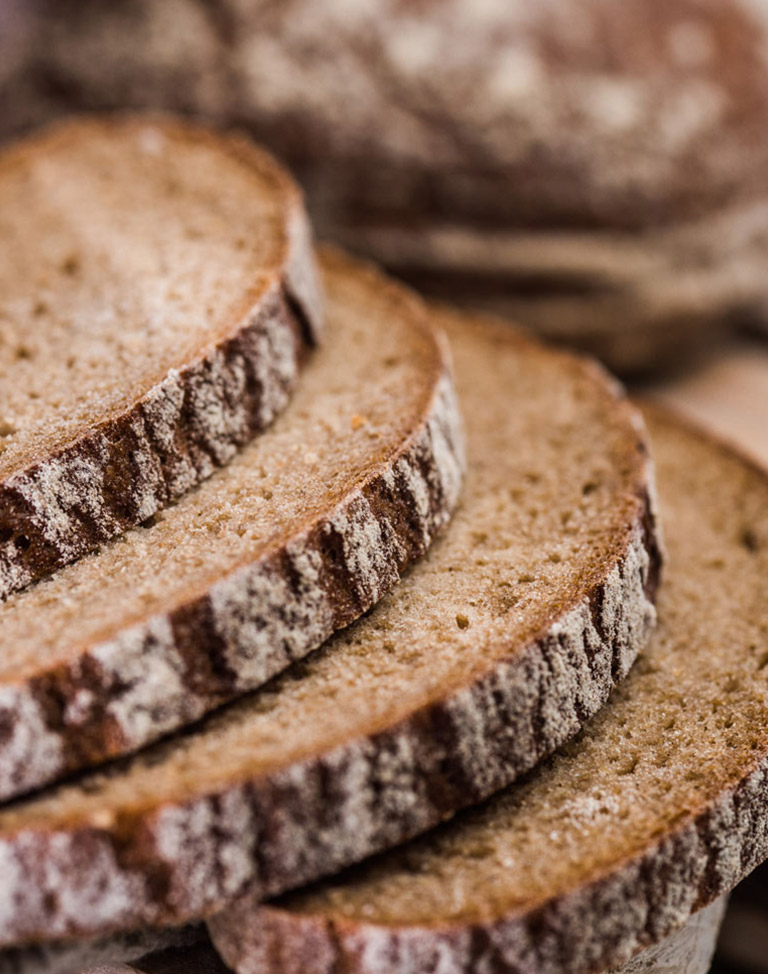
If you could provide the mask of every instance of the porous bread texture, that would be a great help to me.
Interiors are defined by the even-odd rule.
[[[463,472],[463,443],[446,342],[418,299],[370,269],[329,253],[323,259],[331,316],[325,344],[311,360],[289,411],[212,478],[150,522],[0,604],[3,653],[0,662],[0,798],[10,797],[107,758],[125,754],[197,718],[220,703],[260,684],[368,610],[424,552],[447,522],[458,500]]]
[[[531,344],[504,323],[481,323],[434,312],[452,338],[469,438],[469,479],[451,529],[370,614],[264,690],[215,714],[196,728],[106,772],[95,773],[0,811],[0,944],[93,935],[117,928],[182,921],[222,907],[249,886],[264,897],[294,887],[404,840],[517,777],[570,736],[603,705],[612,686],[625,675],[650,632],[659,559],[652,502],[653,480],[641,419],[610,380],[593,364]]]
[[[201,0],[121,0],[111,3],[50,1],[44,5],[35,55],[11,105],[8,125],[27,124],[68,104],[80,107],[152,105],[245,122],[299,168],[316,202],[317,214],[343,214],[351,224],[387,212],[415,220],[444,214],[482,224],[641,226],[683,218],[763,182],[768,146],[761,130],[768,105],[767,9],[764,0],[558,0],[486,0],[471,5],[458,0],[404,4],[391,0],[360,4],[344,0],[222,0],[212,8]]]
[[[140,117],[124,120],[72,120],[7,149],[0,157],[0,522],[0,600],[160,511],[225,463],[282,411],[292,394],[306,347],[315,342],[322,304],[305,212],[298,189],[270,157],[246,141],[167,119]]]
[[[556,231],[474,228],[444,221],[430,226],[395,225],[385,219],[379,224],[338,226],[330,233],[354,251],[368,254],[425,293],[469,307],[504,314],[547,339],[570,344],[597,356],[622,375],[674,368],[711,349],[716,340],[739,323],[757,324],[768,320],[768,292],[763,274],[768,247],[766,224],[768,198],[736,203],[699,219],[631,235],[602,230],[561,229]]]
[[[768,475],[730,450],[653,409],[649,415],[668,556],[659,602],[659,628],[629,676],[579,736],[521,782],[427,836],[325,884],[261,909],[248,898],[209,925],[218,949],[243,974],[251,971],[314,974],[342,969],[350,974],[398,970],[401,974],[510,971],[585,974],[618,964],[680,927],[692,913],[727,892],[768,853],[768,683]]]

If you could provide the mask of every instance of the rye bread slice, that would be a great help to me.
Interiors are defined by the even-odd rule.
[[[169,119],[139,117],[125,120],[72,120],[17,144],[0,154],[0,479],[0,599],[149,518],[205,478],[271,422],[289,401],[306,348],[314,343],[321,315],[321,298],[302,199],[296,186],[271,157],[243,139],[220,135]]]
[[[355,252],[366,253],[424,293],[468,307],[504,314],[549,340],[570,344],[595,355],[623,376],[678,368],[706,352],[737,323],[758,322],[766,318],[765,260],[768,253],[764,230],[768,213],[768,197],[758,199],[736,203],[694,220],[631,235],[590,228],[562,228],[549,232],[517,228],[502,230],[444,222],[426,226],[405,222],[397,227],[385,218],[380,224],[341,226],[329,234]]]
[[[516,786],[411,844],[326,884],[264,908],[246,899],[210,924],[216,945],[241,974],[345,972],[349,974],[494,971],[582,973],[604,970],[670,934],[692,914],[729,890],[768,853],[768,706],[768,475],[737,454],[655,409],[649,412],[669,560],[659,598],[659,629],[630,675],[578,738]]]
[[[36,946],[0,951],[0,974],[129,974],[136,971],[146,974],[194,974],[219,974],[229,971],[212,946],[203,923],[188,927],[142,930],[89,941]],[[708,974],[728,898],[722,897],[689,918],[683,926],[661,942],[642,951],[625,964],[611,969],[605,974]]]
[[[291,407],[277,423],[199,487],[150,522],[0,604],[3,653],[0,662],[0,797],[8,798],[95,762],[126,753],[194,720],[217,705],[259,685],[368,610],[425,551],[457,503],[462,476],[463,446],[447,345],[421,301],[372,270],[330,254],[323,260],[331,320],[324,345],[309,361]]]
[[[99,934],[117,928],[186,921],[222,907],[250,885],[264,897],[300,885],[423,831],[457,808],[489,794],[525,771],[569,737],[602,706],[615,682],[623,678],[650,631],[659,559],[652,505],[652,476],[641,418],[597,365],[530,343],[504,323],[483,323],[434,312],[453,337],[461,398],[469,420],[469,478],[451,529],[374,611],[263,691],[230,706],[183,736],[160,744],[111,771],[95,773],[0,812],[0,945]],[[335,288],[330,281],[329,342],[333,333]]]

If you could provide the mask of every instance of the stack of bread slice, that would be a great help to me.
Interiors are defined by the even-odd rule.
[[[505,323],[433,308],[370,266],[327,248],[314,260],[297,191],[272,160],[243,143],[161,118],[72,122],[9,150],[0,162],[0,230],[11,243],[9,268],[40,248],[40,276],[8,272],[0,294],[11,335],[24,331],[31,356],[3,348],[0,408],[9,413],[7,497],[1,494],[10,579],[0,613],[0,972],[73,971],[92,961],[120,961],[208,936],[237,972],[607,971],[648,947],[705,955],[719,905],[684,927],[768,853],[768,816],[762,812],[768,733],[765,686],[768,645],[768,477],[731,452],[655,410],[650,415],[670,560],[663,574],[654,469],[644,420],[613,380],[591,361],[538,345]],[[267,410],[262,392],[273,369],[281,392]],[[158,419],[147,404],[170,401]]]

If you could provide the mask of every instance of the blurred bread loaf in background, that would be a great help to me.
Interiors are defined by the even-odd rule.
[[[4,136],[63,112],[85,108],[164,107],[245,127],[286,159],[304,184],[319,233],[377,259],[431,293],[512,313],[543,334],[581,345],[624,373],[677,363],[735,320],[761,321],[765,313],[763,276],[768,150],[768,2],[764,0],[505,0],[352,3],[347,0],[224,0],[215,4],[199,0],[115,0],[36,0],[28,16],[34,21],[28,55],[1,74]],[[1,0],[9,14],[19,4]]]

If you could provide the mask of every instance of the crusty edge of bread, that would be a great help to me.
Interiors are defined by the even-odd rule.
[[[0,686],[0,726],[9,730],[0,737],[0,801],[9,799],[72,772],[133,751],[167,733],[196,720],[215,707],[258,686],[365,613],[399,580],[401,573],[421,557],[448,522],[459,499],[465,465],[463,431],[445,336],[434,330],[435,350],[430,373],[425,374],[425,405],[419,421],[393,454],[374,468],[322,516],[299,524],[294,534],[259,557],[209,581],[164,612],[151,616],[23,681]],[[381,275],[328,249],[324,262],[367,275],[376,288],[393,287]],[[422,305],[414,301],[415,314],[423,317]]]
[[[109,125],[162,125],[195,140],[215,140],[226,150],[267,177],[282,200],[285,238],[278,242],[276,269],[254,275],[254,293],[245,297],[236,319],[191,361],[170,370],[125,409],[104,418],[61,447],[0,481],[0,600],[73,561],[136,524],[142,523],[206,478],[274,420],[289,402],[308,348],[317,340],[322,324],[322,293],[312,247],[311,232],[299,189],[266,152],[236,136],[217,136],[193,125],[153,115],[115,121],[102,118],[74,123],[80,129]],[[48,141],[67,136],[67,123],[60,124],[6,152],[1,165],[14,164],[28,152],[43,151]]]
[[[439,960],[441,973],[460,974],[481,970],[486,974],[524,968],[530,974],[585,974],[621,965],[640,952],[674,934],[696,913],[727,894],[768,855],[768,753],[762,753],[738,782],[731,783],[709,804],[691,811],[672,830],[648,843],[643,852],[604,871],[563,894],[506,915],[463,923],[446,922],[408,927],[359,923],[342,917],[295,913],[245,897],[208,924],[219,952],[238,974],[296,974],[330,974],[342,968],[346,974],[383,974],[395,969],[403,974],[421,974]],[[738,456],[744,465],[768,479],[768,468],[735,445],[674,410],[646,401],[642,408],[709,441],[717,451]]]
[[[0,951],[0,974],[85,974],[85,967],[92,974],[128,974],[132,972],[169,970],[198,970],[208,972],[229,970],[215,953],[202,925],[156,930],[143,929],[131,933],[82,942],[49,945]],[[725,895],[688,919],[683,926],[659,943],[643,950],[625,964],[611,968],[602,974],[660,974],[673,970],[681,974],[705,974],[709,969],[728,899]],[[258,967],[247,957],[240,974],[269,974],[270,967]],[[337,974],[338,969],[329,967],[326,974]],[[99,971],[91,970],[97,964]]]
[[[652,472],[640,423],[638,427],[637,501],[615,560],[582,597],[519,652],[513,653],[393,726],[361,736],[335,748],[205,794],[116,816],[104,815],[55,830],[30,826],[0,836],[0,873],[4,878],[0,902],[0,946],[66,937],[85,937],[146,924],[174,924],[218,911],[248,889],[262,899],[327,875],[428,829],[458,809],[479,800],[513,780],[578,731],[584,722],[602,707],[615,683],[625,676],[655,622],[654,598],[660,559],[652,498]],[[616,407],[635,415],[617,396]]]

